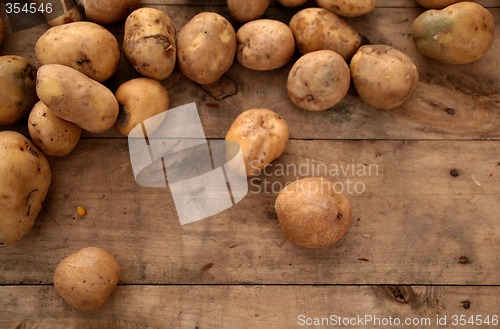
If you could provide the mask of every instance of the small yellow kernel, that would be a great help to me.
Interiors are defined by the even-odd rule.
[[[84,207],[78,206],[76,210],[77,210],[77,215],[81,218],[85,217],[86,213],[86,209]]]

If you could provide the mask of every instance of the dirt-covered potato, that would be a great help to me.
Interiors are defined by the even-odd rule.
[[[232,65],[236,52],[236,34],[230,22],[222,16],[216,13],[210,12],[203,12],[194,16],[188,23],[183,26],[179,32],[177,40],[177,57],[179,69],[190,79],[201,84],[210,84],[216,82]]]
[[[35,82],[37,69],[24,58],[19,56],[0,56],[0,125],[8,125],[14,123],[19,120],[27,114],[38,100],[35,88]]]
[[[0,232],[0,244],[11,244],[17,242],[31,230],[35,220],[42,208],[42,204],[49,189],[51,178],[51,171],[47,160],[43,153],[39,151],[35,145],[20,133],[12,131],[0,131],[0,138]]]
[[[424,7],[430,9],[441,9],[458,2],[465,1],[463,0],[416,0],[418,4],[419,4]]]
[[[113,93],[103,85],[91,79],[78,71],[66,66],[55,64],[50,64],[39,67],[37,78],[36,91],[41,101],[45,104],[60,118],[74,123],[86,130],[93,133],[102,132],[112,127],[115,123],[119,110],[118,103]]]
[[[82,6],[88,19],[99,24],[111,24],[126,18],[134,9],[139,6],[141,0],[77,0],[78,4]]]
[[[280,226],[285,235],[290,241],[299,246],[307,248],[323,248],[331,246],[340,240],[347,232],[352,220],[352,216],[351,207],[347,197],[337,191],[334,183],[325,177],[312,177],[298,180],[288,185],[281,191],[276,200],[275,207]]]
[[[306,0],[277,0],[279,1],[277,2],[286,7],[297,7],[302,5],[306,3],[308,1]]]
[[[289,25],[294,35],[297,47],[302,54],[325,49],[336,51],[346,60],[350,59],[360,46],[362,41],[361,37],[357,31],[355,30],[337,15],[323,8],[307,8],[300,11],[293,16]]]
[[[117,129],[123,134],[128,135],[133,128],[147,119],[167,110],[169,106],[169,96],[167,90],[163,87],[161,83],[156,80],[145,78],[137,78],[123,83],[117,90],[115,95],[120,105],[120,110],[116,125]]]
[[[270,0],[250,0],[252,1],[244,0],[227,0],[228,9],[230,14],[232,18],[239,22],[246,22],[260,18],[264,14],[267,9],[269,5]]]
[[[43,153],[50,156],[63,156],[70,153],[78,143],[81,133],[81,128],[75,124],[64,120],[56,116],[46,105],[39,101],[33,108],[28,119],[28,129],[32,140]]]
[[[81,72],[96,81],[103,82],[113,75],[117,68],[120,57],[120,52],[118,43],[115,37],[106,29],[92,22],[75,22],[53,27],[46,31],[37,41],[35,47],[35,53],[38,60],[42,65],[49,64],[59,64],[71,67]]]
[[[441,62],[452,64],[463,64],[472,62],[478,60],[486,54],[493,44],[495,24],[492,14],[486,9],[477,3],[471,2],[461,2],[451,5],[441,10],[428,10],[421,14],[413,23],[411,27],[411,33],[414,41],[419,51],[424,55]]]
[[[51,5],[50,10],[44,10],[43,15],[47,23],[51,26],[56,26],[74,22],[83,20],[81,14],[77,6],[73,0],[52,1],[40,0],[36,0],[36,4],[40,7],[37,8],[49,8],[45,7],[50,3]]]
[[[238,116],[231,126],[226,136],[226,140],[236,142],[239,144],[244,159],[247,176],[257,175],[266,166],[281,155],[285,151],[289,138],[289,129],[284,119],[278,114],[270,109],[249,109]]]
[[[139,73],[147,77],[159,80],[166,79],[173,72],[176,61],[176,51],[177,51],[175,38],[176,34],[175,26],[169,16],[163,11],[152,8],[142,8],[136,10],[128,16],[125,25],[125,31],[123,47],[125,55],[130,62]]]
[[[245,24],[237,31],[237,59],[240,64],[248,68],[255,70],[272,70],[284,66],[293,56],[295,49],[295,42],[293,34],[289,27],[280,21],[268,19],[258,19]]]
[[[318,6],[333,12],[341,16],[350,17],[362,16],[372,11],[376,7],[377,0],[317,0]]]
[[[54,287],[57,294],[66,302],[75,309],[82,311],[92,311],[100,308],[106,303],[118,284],[120,277],[120,268],[115,258],[108,252],[100,248],[94,247],[87,247],[65,257],[57,266],[54,275]]]
[[[342,57],[336,52],[329,50],[320,50],[303,55],[293,66],[289,74],[287,82],[287,88],[289,97],[295,105],[305,110],[312,111],[322,111],[331,108],[341,101],[347,94],[350,84],[350,73],[348,65]]]
[[[402,52],[392,47],[385,45],[365,45],[360,48],[351,60],[350,65],[351,75],[353,83],[360,97],[367,103],[377,108],[389,110],[399,107],[410,97],[417,86],[419,81],[419,74],[417,68],[411,58]]]

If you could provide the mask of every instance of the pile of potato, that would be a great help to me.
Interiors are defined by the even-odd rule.
[[[363,101],[376,108],[390,110],[400,106],[411,97],[419,82],[419,72],[411,58],[393,46],[363,43],[361,35],[342,18],[366,15],[376,7],[376,0],[317,0],[318,7],[299,8],[288,24],[264,17],[270,0],[227,0],[230,17],[240,25],[236,31],[230,20],[215,12],[200,12],[177,31],[168,13],[152,8],[138,8],[139,0],[78,0],[85,16],[76,7],[67,7],[60,17],[46,17],[50,27],[34,45],[38,68],[24,58],[14,55],[0,56],[0,125],[11,125],[26,117],[31,140],[14,131],[0,131],[0,150],[4,155],[0,160],[0,243],[15,243],[30,231],[50,187],[51,173],[46,156],[66,156],[76,147],[83,131],[90,133],[103,132],[115,126],[124,136],[145,120],[168,109],[170,101],[168,92],[161,83],[177,68],[189,79],[203,85],[215,84],[236,62],[249,69],[259,71],[274,70],[286,66],[297,53],[301,55],[291,67],[285,87],[292,103],[306,111],[322,111],[333,108],[343,100],[352,84]],[[411,33],[416,45],[423,55],[444,63],[461,64],[479,60],[493,44],[494,24],[492,15],[480,5],[472,2],[416,0],[428,9],[413,22]],[[308,178],[287,186],[276,199],[276,210],[282,231],[294,243],[305,248],[324,248],[336,243],[347,231],[352,218],[350,204],[346,197],[334,191],[333,184],[325,178]],[[93,310],[104,304],[119,280],[119,266],[110,254],[95,248],[86,248],[62,261],[55,274],[56,291],[72,306],[81,310]],[[247,176],[258,175],[263,168],[283,154],[289,140],[289,129],[284,119],[263,104],[264,108],[249,109],[237,117],[226,136],[227,140],[238,142],[244,157]],[[116,73],[121,56],[120,43],[103,25],[124,21],[123,53],[132,66],[143,77],[124,82],[115,93],[102,84]],[[306,0],[278,0],[285,7],[301,7]],[[0,46],[4,40],[3,25],[0,19]]]

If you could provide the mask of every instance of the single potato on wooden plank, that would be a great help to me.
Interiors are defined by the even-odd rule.
[[[74,123],[91,133],[96,133],[106,131],[114,125],[119,112],[119,105],[113,93],[103,85],[91,79],[78,71],[66,66],[55,64],[48,64],[40,67],[37,76],[37,80],[36,91],[41,101],[45,104],[59,117],[63,119]]]
[[[5,130],[0,132],[0,207],[1,211],[0,218],[0,244],[11,244],[16,242],[26,235],[31,229],[42,207],[43,202],[49,189],[51,181],[51,169],[45,156],[31,141],[18,132]]]
[[[112,76],[116,71],[120,57],[120,51],[118,42],[112,33],[106,29],[92,22],[75,22],[50,28],[37,41],[35,47],[35,53],[38,60],[42,65],[49,64],[59,64],[67,66],[79,71],[91,78],[99,82],[103,82]]]

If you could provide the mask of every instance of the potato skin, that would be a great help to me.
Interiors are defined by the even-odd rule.
[[[366,45],[361,47],[351,60],[350,65],[351,74],[353,83],[360,97],[367,103],[378,108],[388,110],[394,109],[400,106],[410,97],[417,86],[419,81],[419,74],[417,68],[410,57],[396,49],[386,45]]]
[[[120,105],[120,112],[116,124],[117,129],[123,134],[127,136],[133,128],[147,119],[168,110],[169,104],[169,96],[167,91],[159,81],[148,78],[136,78],[123,83],[117,90],[115,95]]]
[[[30,231],[38,214],[42,208],[42,204],[50,187],[51,173],[49,164],[43,153],[30,141],[18,132],[10,131],[0,131],[0,138],[0,180],[0,220],[0,243],[11,244],[17,242]]]
[[[101,307],[106,303],[118,284],[120,277],[120,269],[119,265],[113,256],[108,252],[102,249],[94,247],[86,247],[64,258],[57,266],[54,273],[54,287],[57,294],[66,302],[75,309],[86,312],[95,310]]]
[[[350,203],[346,196],[337,192],[334,183],[324,177],[311,177],[298,180],[288,185],[281,191],[276,199],[275,208],[281,229],[287,238],[295,244],[302,247],[315,249],[328,247],[339,241],[347,232],[352,220],[352,213]]]
[[[40,101],[36,103],[31,112],[28,119],[28,129],[33,142],[41,149],[43,153],[49,156],[63,156],[69,154],[76,146],[80,138],[81,132],[81,128],[75,124],[61,119],[54,114],[46,105]]]
[[[173,71],[175,66],[177,49],[175,40],[176,34],[175,26],[169,16],[162,11],[151,8],[141,8],[136,10],[127,17],[125,24],[125,31],[123,47],[125,55],[129,61],[139,73],[147,77],[159,80],[166,79]]]
[[[254,20],[260,18],[264,14],[267,9],[269,5],[270,0],[250,0],[252,1],[244,0],[227,0],[227,4],[230,14],[232,18],[239,22],[246,22]]]
[[[360,46],[362,41],[358,32],[351,27],[343,20],[335,14],[323,8],[307,8],[300,11],[293,16],[289,25],[294,35],[297,47],[302,54],[325,49],[336,51],[346,60],[350,59]]]
[[[289,97],[295,105],[305,110],[312,111],[321,111],[326,110],[334,106],[342,100],[347,94],[350,84],[350,74],[348,65],[338,53],[330,50],[320,50],[303,55],[293,66],[289,74],[287,82],[287,88]]]
[[[7,125],[12,124],[18,121],[26,115],[37,101],[38,99],[35,88],[35,82],[37,69],[24,58],[19,56],[0,56],[0,125]]]
[[[111,91],[103,85],[93,80],[79,72],[69,67],[56,64],[49,64],[39,68],[37,76],[37,80],[36,91],[41,101],[45,104],[60,118],[74,123],[86,130],[92,133],[102,132],[112,127],[115,123],[119,110],[118,102]]]
[[[441,9],[458,2],[465,1],[463,0],[416,0],[417,3],[422,6],[429,9]]]
[[[188,23],[183,26],[179,32],[177,40],[178,59],[178,66],[182,73],[192,80],[201,84],[210,84],[216,82],[232,65],[236,52],[236,34],[230,22],[222,16],[216,13],[210,12],[203,12],[194,16]]]
[[[92,22],[75,22],[53,27],[46,31],[38,40],[35,46],[35,53],[38,60],[42,65],[51,64],[59,64],[68,66],[79,71],[93,79],[99,82],[103,82],[112,76],[117,69],[120,56],[120,52],[118,43],[115,37],[106,29]]]
[[[495,24],[492,14],[486,9],[477,3],[471,2],[460,2],[449,6],[441,10],[428,10],[415,19],[411,27],[411,33],[414,41],[419,51],[424,55],[444,63],[455,64],[464,64],[476,61],[485,55],[493,44]]]
[[[317,0],[318,6],[333,12],[338,15],[348,17],[355,17],[364,15],[372,11],[376,7],[377,0]]]
[[[285,151],[289,138],[289,129],[283,118],[272,110],[259,108],[260,109],[249,109],[238,116],[231,126],[226,135],[226,140],[236,142],[240,145],[240,148],[244,158],[247,176],[257,175],[264,167],[280,156]]]
[[[90,20],[99,24],[110,24],[115,23],[121,20],[126,18],[135,8],[139,6],[141,0],[78,0],[79,4],[84,7],[86,16]]]
[[[245,24],[237,31],[237,59],[240,64],[250,69],[263,71],[276,69],[286,65],[293,55],[295,50],[295,42],[293,34],[289,27],[285,24],[279,21],[267,19],[258,19]]]

